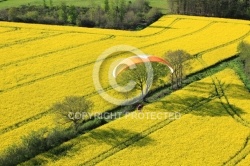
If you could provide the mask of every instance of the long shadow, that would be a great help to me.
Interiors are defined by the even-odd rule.
[[[223,86],[223,90],[226,92],[227,96],[230,96],[230,98],[241,99],[245,99],[250,100],[250,94],[247,89],[242,83],[242,85],[234,84],[228,84]],[[191,91],[194,92],[198,92],[202,93],[203,92],[207,92],[208,87],[210,89],[211,89],[212,94],[214,91],[214,86],[212,83],[198,82],[194,83],[196,84],[190,84],[186,89]]]
[[[36,157],[29,160],[28,159],[28,163],[22,163],[22,165],[45,165],[49,162],[45,159],[48,158],[49,158],[49,159],[54,161],[58,160],[62,157],[67,155],[68,151],[72,149],[75,146],[72,144],[65,144],[67,145],[62,145],[55,148],[45,153],[44,153],[42,158]]]
[[[232,104],[222,103],[233,110],[233,114],[229,114],[225,108],[222,105],[220,101],[213,101],[216,97],[209,99],[210,98],[186,97],[186,98],[182,98],[182,100],[161,101],[155,102],[158,103],[155,108],[155,109],[159,109],[169,111],[174,110],[180,113],[181,114],[192,114],[198,116],[209,116],[213,117],[220,116],[233,116],[234,114],[240,117],[242,117],[240,116],[247,113],[245,111],[240,108]]]
[[[196,82],[195,84],[191,84],[183,90],[189,93],[182,94],[184,95],[178,94],[172,94],[171,97],[167,98],[164,100],[157,101],[154,109],[165,109],[169,111],[174,110],[184,114],[187,113],[193,114],[199,116],[212,116],[210,117],[219,116],[233,116],[222,107],[221,101],[213,101],[214,99],[218,99],[222,98],[224,94],[221,92],[216,93],[215,87],[212,83]],[[250,100],[250,95],[247,91],[244,85],[240,85],[232,84],[226,85],[226,83],[223,87],[224,92],[226,92],[226,97],[230,96],[229,103],[231,99],[236,99],[240,100],[245,99]],[[245,114],[244,110],[232,104],[228,103],[222,103],[233,111],[233,114],[240,116],[241,114]],[[207,93],[207,97],[196,96],[196,94],[202,94]],[[238,91],[234,91],[235,88]]]
[[[106,129],[100,129],[91,131],[86,139],[81,140],[86,142],[86,145],[91,144],[98,144],[101,146],[104,142],[104,144],[111,145],[111,149],[115,147],[119,149],[123,149],[124,147],[122,146],[130,146],[126,144],[128,142],[131,144],[135,145],[140,147],[145,146],[148,144],[154,143],[154,140],[149,137],[142,136],[141,133],[128,130],[124,129],[119,129],[110,128]],[[46,158],[52,159],[54,161],[58,160],[63,156],[67,156],[70,152],[74,152],[79,151],[81,147],[80,146],[76,147],[74,144],[68,143],[66,141],[66,144],[56,147],[52,149],[44,154],[42,155]],[[29,159],[29,164],[39,165],[43,165],[47,163],[46,159],[42,159],[37,157],[30,160]],[[143,141],[140,142],[140,144],[133,144],[133,142],[136,142],[143,138]],[[102,152],[105,153],[109,151],[109,150]]]
[[[102,130],[92,131],[90,135],[88,136],[94,139],[95,143],[101,143],[101,142],[109,145],[116,146],[128,140],[137,137],[135,138],[140,139],[144,138],[144,140],[142,144],[134,144],[141,147],[154,142],[154,140],[149,137],[144,137],[140,134],[142,133],[130,131],[126,129],[116,130],[118,129],[108,128],[110,129]]]
[[[188,97],[190,98],[185,98],[185,101],[187,102],[177,101],[172,101],[175,103],[172,103],[168,101],[159,101],[161,106],[155,107],[161,109],[172,110],[172,108],[182,114],[187,114],[185,113],[193,114],[197,116],[209,116],[213,117],[218,116],[231,116],[221,107],[220,102],[215,102],[206,98],[202,98]],[[238,107],[237,111],[239,114],[243,114],[244,112],[240,109]],[[205,103],[200,101],[206,101]],[[201,102],[201,104],[198,103]]]

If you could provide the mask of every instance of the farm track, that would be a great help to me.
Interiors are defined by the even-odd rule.
[[[141,140],[142,139],[155,132],[162,128],[175,121],[177,119],[171,119],[172,117],[169,118],[164,120],[141,132],[140,134],[137,134],[123,142],[119,144],[104,152],[88,161],[80,165],[89,166],[95,165],[98,163],[113,155],[126,148]],[[210,98],[204,98],[188,107],[186,110],[184,110],[185,113],[181,115],[183,116],[197,109],[207,103],[213,100],[219,96],[210,96]]]
[[[39,119],[43,116],[48,114],[51,113],[51,110],[48,110],[33,116],[25,120],[12,125],[8,127],[4,128],[0,130],[0,134],[3,134],[9,131],[20,127],[26,124]],[[80,66],[58,73],[52,75],[55,76],[78,70],[88,65],[95,63],[96,62],[91,62]],[[177,37],[173,39],[168,39],[171,40],[175,40],[184,36],[192,35],[195,33],[197,33],[207,28],[213,24],[215,23],[213,22],[210,23],[201,29],[194,31],[196,32],[191,32],[191,34],[187,34]],[[32,82],[21,84],[18,86],[10,88],[4,91],[0,91],[0,95],[3,93],[19,88],[23,86],[27,86],[31,84],[36,83],[32,81]],[[86,95],[87,98],[97,95],[98,95],[98,92],[93,92]],[[205,53],[206,53],[220,48],[217,46],[212,49],[209,49],[202,52]],[[38,79],[37,81],[41,81],[49,78],[52,76],[46,76],[48,77]],[[104,88],[106,90],[111,90],[111,86]],[[220,46],[223,47],[227,45],[223,44]],[[108,59],[111,58],[115,57],[113,56],[112,57],[108,57]],[[248,36],[245,33],[244,37]],[[119,56],[120,54],[115,55],[115,56]],[[201,53],[198,53],[198,55],[201,55]],[[249,35],[249,31],[247,34]],[[242,37],[243,36],[239,37],[242,38]],[[237,42],[239,40],[238,38]],[[150,44],[149,46],[151,46]]]

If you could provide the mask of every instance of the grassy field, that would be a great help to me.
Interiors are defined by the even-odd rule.
[[[145,29],[138,31],[123,31],[119,30],[42,25],[18,23],[0,22],[0,73],[1,77],[0,84],[0,108],[2,116],[0,116],[0,125],[1,153],[13,143],[20,143],[20,138],[34,130],[38,130],[45,127],[53,128],[58,124],[53,120],[55,115],[50,109],[53,104],[63,100],[66,96],[77,95],[85,96],[95,104],[92,112],[103,112],[116,107],[100,97],[93,85],[92,73],[96,59],[103,51],[113,46],[121,44],[131,45],[140,49],[147,54],[151,54],[161,57],[169,50],[183,49],[193,55],[192,67],[187,74],[193,73],[215,64],[236,54],[238,43],[243,40],[250,41],[250,30],[249,21],[172,15],[163,17]],[[88,137],[91,133],[69,142],[69,146],[74,145],[78,139],[89,139],[99,145],[101,141],[103,145],[103,150],[97,149],[93,151],[97,145],[94,144],[81,151],[86,151],[86,158],[81,158],[80,154],[74,154],[76,161],[89,162],[94,157],[131,137],[141,132],[161,121],[132,121],[126,122],[121,119],[104,126],[94,132],[102,134],[103,127],[105,136],[108,132],[111,136],[118,133],[118,142],[108,144],[103,140],[96,141]],[[241,135],[237,137],[235,133],[231,133],[235,138],[236,143],[228,149],[230,153],[224,155],[218,163],[224,162],[232,156],[244,141],[249,127],[241,126],[233,120],[248,124],[250,117],[248,113],[243,113],[238,117],[217,103],[228,102],[224,97],[221,101],[213,101],[201,107],[208,114],[218,114],[209,111],[210,105],[227,115],[222,117],[223,124],[219,123],[221,116],[213,115],[218,119],[208,118],[207,121],[212,121],[216,124],[221,125],[220,132],[225,124],[231,124],[230,128],[238,127]],[[242,95],[238,94],[238,98],[230,98],[230,103],[245,111],[250,110],[247,103],[249,99],[242,84],[232,70],[228,70],[217,77],[222,78],[226,72],[230,80],[224,80],[229,86],[232,82],[232,91],[226,91],[230,97],[232,92],[242,90]],[[199,99],[208,98],[213,85],[208,77],[208,88],[203,88],[199,82],[192,85],[192,89],[187,92],[193,97],[181,99],[185,104],[178,104],[178,97],[173,97],[176,104],[170,104],[168,109],[185,109]],[[102,84],[106,92],[119,98],[125,98],[109,87],[108,79],[109,68],[112,63],[125,57],[131,56],[131,54],[110,55],[104,64],[101,72]],[[179,125],[187,124],[190,118],[198,125],[202,123],[202,118],[198,118],[192,114],[184,116]],[[227,149],[229,145],[216,142],[214,146],[218,149],[223,148]],[[158,111],[158,104],[147,107],[149,111]],[[58,157],[58,164],[68,159]],[[208,129],[212,134],[217,134],[212,127]],[[180,96],[186,91],[179,91]],[[149,155],[151,153],[150,149],[146,149]],[[198,127],[192,130],[201,131]],[[248,156],[243,163],[249,161]],[[170,131],[164,135],[171,135]],[[118,128],[112,131],[113,126]],[[151,142],[158,134],[153,136]],[[222,139],[226,139],[222,134]],[[83,146],[88,143],[83,142]],[[164,112],[165,108],[160,110]]]
[[[6,0],[8,1],[4,1],[0,2],[0,9],[12,7],[17,7],[17,6],[30,4],[31,5],[43,5],[43,0],[21,0],[23,1],[17,0]],[[67,1],[63,0],[52,0],[54,6],[55,5],[59,5],[63,2],[67,2],[65,3],[69,5],[82,6],[88,6],[92,3],[99,4],[103,6],[104,2],[104,0],[71,0]],[[169,12],[168,11],[167,1],[165,0],[149,0],[151,6],[159,8],[165,13]],[[49,5],[49,0],[46,0],[47,5]],[[130,0],[133,1],[135,0]]]

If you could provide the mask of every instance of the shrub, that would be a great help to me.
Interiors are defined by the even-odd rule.
[[[17,8],[13,7],[7,10],[5,9],[0,10],[0,20],[7,21],[25,22],[32,23],[59,24],[57,25],[77,25],[83,27],[99,27],[123,29],[136,30],[142,29],[151,23],[159,18],[162,14],[158,9],[150,7],[148,2],[144,0],[138,0],[126,2],[125,0],[110,3],[106,0],[103,8],[99,5],[94,5],[94,4],[87,8],[86,7],[68,6],[64,3],[57,6],[53,6],[51,1],[49,8],[45,2],[43,6],[23,5]]]

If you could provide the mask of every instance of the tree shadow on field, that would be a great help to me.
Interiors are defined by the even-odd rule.
[[[128,146],[133,145],[138,147],[142,147],[155,142],[154,141],[154,140],[147,136],[146,137],[141,134],[141,133],[128,130],[124,129],[120,129],[108,128],[106,129],[99,129],[93,130],[81,138],[67,142],[50,150],[45,153],[44,153],[42,158],[36,157],[30,160],[28,164],[33,165],[43,165],[47,163],[48,162],[46,158],[51,160],[56,161],[62,157],[67,156],[78,151],[83,148],[89,149],[90,148],[100,148],[100,151],[102,151],[101,147],[104,145],[102,144],[111,146],[110,148],[114,147],[119,149],[123,149],[127,147]],[[137,143],[135,142],[137,142],[142,139],[144,140]],[[85,151],[83,154],[84,155]]]
[[[223,84],[222,87],[228,97],[238,99],[246,99],[250,100],[250,94],[247,89],[244,85],[230,84],[226,84],[228,85],[221,83]],[[190,84],[187,89],[191,91],[189,92],[196,92],[203,93],[201,92],[207,93],[208,90],[206,89],[210,89],[210,91],[212,94],[215,90],[214,85],[211,83],[199,82],[194,83],[196,84]]]
[[[108,145],[115,146],[122,144],[126,142],[130,142],[130,144],[141,147],[154,142],[154,140],[147,136],[146,137],[141,134],[142,133],[127,130],[125,129],[118,129],[110,128],[103,130],[104,129],[98,130],[93,130],[89,136],[94,140],[94,142],[99,144],[104,143]],[[141,144],[133,144],[136,142],[140,140],[142,139],[144,140],[139,143]]]
[[[174,110],[174,112],[178,112],[182,114],[188,113],[191,114],[198,116],[209,116],[213,117],[218,116],[231,116],[223,106],[223,105],[227,105],[226,106],[233,109],[232,111],[233,111],[239,115],[241,114],[245,114],[245,112],[241,109],[235,106],[235,105],[224,103],[223,104],[219,101],[216,101],[210,100],[207,98],[203,98],[187,97],[189,98],[184,98],[182,99],[186,102],[180,101],[170,101],[172,102],[166,101],[159,101],[159,103],[157,107],[155,108],[161,109],[170,110],[168,111]],[[201,100],[196,100],[199,99]]]
[[[186,93],[174,93],[168,97],[163,100],[156,102],[155,109],[164,109],[168,111],[172,111],[182,113],[188,113],[193,114],[199,116],[212,116],[210,117],[219,116],[231,116],[232,114],[236,114],[240,116],[241,114],[245,114],[244,110],[230,103],[230,100],[234,99],[239,100],[250,100],[250,95],[246,88],[242,85],[232,84],[226,84],[218,85],[217,92],[215,86],[211,83],[197,82],[190,85],[183,89]],[[224,99],[226,95],[228,102]],[[219,101],[221,96],[223,102]]]
[[[42,154],[42,157],[40,157],[38,156],[33,158],[29,160],[28,159],[28,163],[23,163],[26,165],[46,165],[48,162],[47,158],[48,159],[55,161],[59,160],[62,156],[66,156],[69,150],[70,151],[74,146],[75,145],[67,143],[69,144],[67,144],[61,145],[54,148]]]

